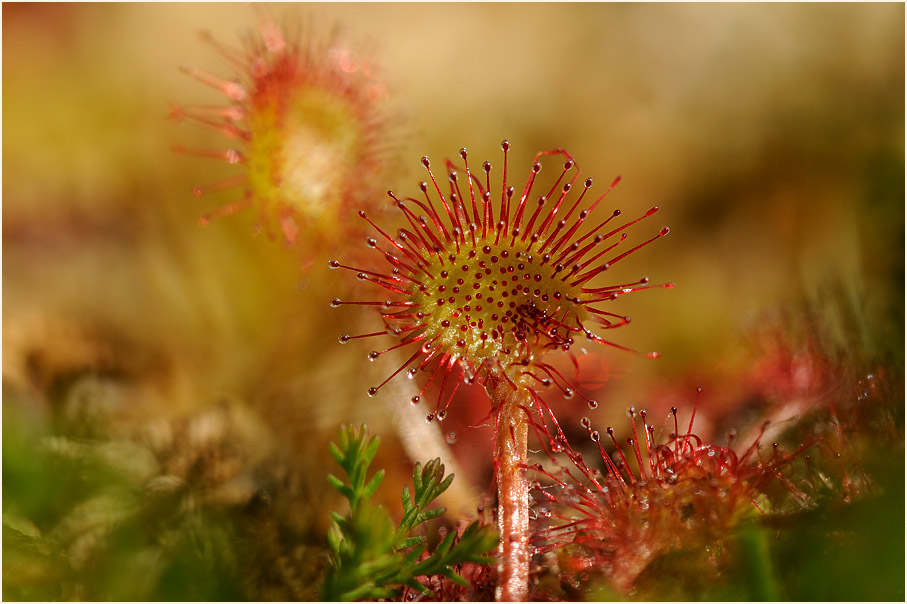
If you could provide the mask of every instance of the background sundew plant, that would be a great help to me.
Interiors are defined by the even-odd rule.
[[[899,4],[766,5],[542,4],[372,4],[248,6],[229,4],[3,4],[3,598],[13,600],[314,600],[321,596],[462,599],[493,598],[494,463],[488,400],[461,384],[443,422],[425,423],[427,404],[409,404],[421,386],[399,374],[371,398],[366,394],[409,357],[366,359],[370,344],[336,338],[385,330],[378,313],[328,309],[328,300],[372,300],[378,287],[328,265],[334,257],[359,268],[375,254],[360,209],[380,227],[395,228],[402,215],[384,191],[411,196],[426,170],[417,159],[428,155],[438,178],[463,146],[478,176],[486,158],[501,169],[501,139],[509,139],[513,181],[521,186],[536,151],[565,148],[602,191],[619,174],[622,182],[602,203],[600,218],[620,207],[623,221],[661,209],[629,233],[640,244],[669,224],[672,234],[608,269],[607,283],[674,283],[675,289],[623,297],[607,309],[634,321],[605,335],[621,347],[661,353],[657,360],[580,342],[546,360],[583,395],[566,401],[553,390],[533,412],[531,537],[530,600],[666,599],[904,600],[904,6]],[[318,81],[331,89],[299,101],[315,115],[366,116],[336,152],[291,173],[319,193],[305,203],[339,203],[292,219],[246,210],[200,229],[197,218],[243,198],[241,186],[194,196],[193,186],[237,182],[246,166],[173,151],[258,150],[223,138],[235,123],[229,97],[180,72],[181,64],[227,80],[256,72],[254,36],[261,14],[271,15],[289,43],[325,54],[339,70]],[[168,121],[175,106],[216,114],[219,131]],[[382,443],[360,460],[340,426],[362,426]],[[721,518],[720,532],[696,532],[709,513]],[[343,73],[380,88],[380,96],[354,87]],[[266,192],[279,198],[285,177],[276,175]],[[650,515],[644,506],[666,501],[669,510]],[[240,50],[238,63],[216,47]]]

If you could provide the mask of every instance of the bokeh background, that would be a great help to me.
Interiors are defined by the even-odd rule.
[[[4,598],[160,599],[310,598],[321,567],[328,509],[339,504],[326,489],[327,445],[340,423],[364,423],[384,440],[379,462],[390,470],[385,496],[391,509],[413,460],[435,455],[429,434],[401,437],[402,425],[421,424],[426,410],[397,404],[391,391],[371,400],[364,392],[394,367],[366,363],[367,344],[337,345],[337,334],[369,331],[377,322],[350,307],[331,311],[326,301],[348,287],[326,264],[348,244],[307,252],[307,271],[281,243],[250,235],[255,216],[238,215],[201,229],[197,216],[231,200],[231,192],[193,198],[190,188],[236,173],[236,167],[170,152],[172,146],[224,148],[219,135],[166,119],[171,103],[223,104],[223,98],[177,70],[184,62],[229,77],[226,62],[198,37],[202,29],[235,48],[256,21],[245,4],[4,4],[3,9],[3,452]],[[606,349],[601,354],[594,424],[624,422],[626,406],[690,406],[697,385],[706,387],[698,405],[705,431],[740,400],[740,378],[759,362],[766,331],[795,348],[802,334],[786,332],[804,307],[838,348],[904,375],[904,7],[900,4],[706,5],[662,4],[279,4],[269,8],[277,20],[304,23],[303,31],[339,31],[342,39],[379,66],[388,91],[386,188],[411,195],[422,178],[419,157],[451,158],[465,145],[473,161],[499,162],[502,138],[513,143],[512,166],[527,166],[536,150],[565,147],[600,184],[624,176],[608,201],[631,217],[657,204],[662,210],[633,230],[638,241],[668,224],[672,233],[616,266],[611,277],[676,283],[675,289],[642,292],[619,301],[633,321],[612,339],[637,350],[662,352],[657,362]],[[465,428],[483,417],[478,405],[465,400],[450,463],[459,463],[462,487],[447,504],[471,509],[490,484],[490,430]],[[246,573],[222,574],[248,554],[264,562]],[[813,384],[809,362],[796,367],[801,384]],[[588,411],[557,404],[574,424]]]

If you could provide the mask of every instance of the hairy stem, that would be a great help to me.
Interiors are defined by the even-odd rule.
[[[498,583],[495,598],[499,601],[524,601],[528,599],[529,554],[529,486],[526,475],[528,451],[528,417],[524,408],[528,406],[528,393],[522,389],[515,389],[505,378],[489,382],[488,392],[497,411],[496,441],[495,445],[496,477],[498,493],[498,523],[500,535],[498,570]]]

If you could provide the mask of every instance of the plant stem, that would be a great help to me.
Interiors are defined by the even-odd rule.
[[[781,599],[778,585],[772,563],[766,531],[755,522],[750,522],[742,528],[738,537],[743,556],[744,566],[748,571],[747,578],[750,590],[749,596],[758,601],[777,601]]]
[[[510,382],[503,378],[489,381],[488,393],[497,412],[497,425],[495,459],[498,494],[498,522],[500,537],[496,601],[524,601],[528,599],[529,552],[529,487],[526,475],[528,452],[528,417],[524,408],[528,407],[529,395],[525,389],[514,389]]]
[[[387,386],[386,407],[395,430],[410,458],[414,462],[426,459],[440,458],[446,469],[448,475],[456,475],[457,479],[439,496],[438,501],[458,518],[468,518],[475,513],[475,502],[478,498],[477,491],[468,479],[468,474],[462,470],[456,458],[445,440],[438,422],[427,424],[425,420],[425,410],[407,403],[400,404],[419,392],[412,380],[392,380]],[[398,366],[405,360],[399,355],[388,354],[389,360]]]

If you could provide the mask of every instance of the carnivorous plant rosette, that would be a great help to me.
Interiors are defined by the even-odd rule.
[[[374,224],[363,210],[358,213],[378,234],[366,242],[386,261],[383,269],[356,268],[332,259],[330,267],[346,269],[384,289],[388,298],[368,301],[330,300],[331,306],[362,305],[378,307],[387,329],[369,334],[339,336],[341,342],[390,334],[399,341],[385,350],[368,353],[371,360],[396,349],[410,349],[410,356],[386,380],[368,390],[370,397],[405,369],[411,378],[422,371],[430,375],[412,402],[418,404],[429,384],[435,383],[439,390],[437,406],[427,419],[442,421],[459,383],[479,383],[489,395],[495,421],[499,527],[501,534],[498,599],[524,599],[528,574],[528,484],[525,477],[529,426],[527,409],[535,403],[540,386],[557,386],[567,397],[577,394],[575,386],[543,358],[550,350],[569,351],[578,339],[628,350],[594,332],[627,325],[630,318],[602,308],[625,294],[673,284],[651,285],[646,277],[632,283],[592,287],[592,281],[618,262],[669,232],[667,227],[628,250],[617,249],[627,240],[626,229],[658,211],[656,206],[637,217],[620,223],[621,210],[615,210],[599,221],[592,221],[595,210],[620,180],[616,178],[604,192],[593,198],[591,177],[580,183],[579,165],[564,148],[537,153],[521,190],[509,184],[508,143],[505,139],[501,182],[492,184],[492,165],[486,161],[477,173],[469,166],[467,150],[460,151],[463,168],[446,161],[446,182],[438,182],[427,156],[421,159],[430,179],[420,184],[421,198],[400,198],[388,191],[406,221],[393,235]],[[540,186],[542,159],[561,158],[563,162],[551,185]]]
[[[201,225],[257,205],[261,224],[271,236],[275,222],[287,244],[295,243],[306,226],[305,239],[318,241],[335,232],[347,204],[372,192],[366,185],[378,176],[386,147],[386,86],[378,80],[375,63],[360,59],[334,39],[320,42],[318,36],[286,36],[279,26],[261,10],[258,35],[249,35],[242,50],[232,49],[204,33],[204,39],[236,70],[236,80],[220,78],[187,64],[181,69],[193,78],[223,93],[229,101],[226,105],[173,106],[171,115],[177,119],[188,118],[239,143],[238,149],[190,149],[178,144],[174,151],[213,158],[243,166],[243,173],[211,185],[194,187],[193,195],[242,187],[241,197],[200,217]]]
[[[785,451],[777,442],[764,447],[762,441],[770,422],[765,422],[755,439],[739,448],[735,447],[736,431],[729,432],[726,446],[707,442],[694,432],[695,406],[686,429],[678,427],[677,408],[672,406],[673,430],[667,439],[660,440],[645,410],[628,409],[632,432],[626,441],[631,453],[625,454],[613,428],[608,426],[603,434],[594,428],[587,416],[580,421],[599,451],[602,469],[584,461],[583,455],[572,447],[558,425],[552,437],[543,420],[554,419],[550,411],[540,406],[538,427],[552,452],[565,454],[572,466],[562,466],[549,452],[555,471],[548,471],[539,463],[533,467],[542,480],[534,482],[532,492],[540,502],[533,540],[536,553],[559,550],[561,582],[577,590],[584,583],[603,579],[624,595],[639,587],[640,576],[660,559],[682,549],[704,556],[703,573],[728,564],[730,543],[747,521],[765,513],[807,509],[811,502],[807,484],[798,485],[799,478],[792,476],[793,464],[809,456],[803,453],[816,442],[801,443],[795,451]],[[641,420],[643,434],[639,434],[637,417]]]

